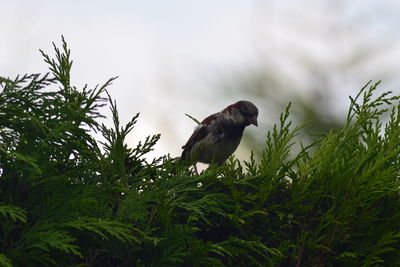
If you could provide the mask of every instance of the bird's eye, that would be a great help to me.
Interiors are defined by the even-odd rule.
[[[246,116],[250,116],[251,115],[249,110],[246,108],[242,108],[241,111],[242,114]]]

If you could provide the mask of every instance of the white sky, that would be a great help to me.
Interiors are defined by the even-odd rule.
[[[72,83],[79,88],[87,83],[93,87],[113,76],[119,76],[109,90],[113,98],[117,100],[122,122],[127,122],[136,112],[142,112],[139,121],[128,141],[133,146],[147,135],[161,133],[162,137],[153,156],[169,153],[173,156],[179,155],[182,146],[193,130],[195,124],[183,115],[188,113],[200,119],[238,100],[236,95],[222,95],[217,89],[210,86],[210,81],[220,74],[258,64],[265,59],[275,62],[288,71],[296,74],[299,82],[306,88],[312,75],[302,75],[304,69],[292,62],[296,51],[312,54],[319,66],[330,73],[332,66],[341,67],[340,59],[363,48],[364,43],[380,42],[389,47],[381,50],[379,57],[371,59],[372,64],[362,65],[359,70],[349,72],[346,79],[340,78],[337,82],[341,89],[335,97],[339,103],[336,107],[339,111],[347,106],[348,88],[357,89],[370,79],[384,79],[388,86],[399,88],[399,80],[396,76],[379,77],[382,66],[398,69],[400,63],[398,30],[400,26],[400,4],[390,0],[376,1],[346,1],[286,0],[276,1],[225,0],[91,1],[0,0],[0,76],[9,77],[25,73],[47,72],[47,67],[37,49],[41,49],[52,55],[52,41],[60,45],[61,35],[65,37],[71,49],[74,64],[72,70]],[[267,128],[248,128],[252,133],[265,135]],[[358,39],[348,40],[353,31],[357,33]],[[331,36],[346,36],[338,41]],[[330,31],[339,31],[339,35],[332,35]],[[260,99],[248,99],[257,103]],[[259,115],[267,115],[262,109]],[[279,118],[263,118],[275,121]]]

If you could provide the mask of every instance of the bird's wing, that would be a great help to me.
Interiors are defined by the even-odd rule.
[[[207,136],[209,132],[209,129],[210,123],[216,119],[215,114],[213,114],[208,117],[201,122],[195,129],[193,133],[190,137],[187,142],[184,146],[181,147],[183,148],[182,155],[181,159],[188,160],[190,157],[190,153],[194,144],[195,144]]]

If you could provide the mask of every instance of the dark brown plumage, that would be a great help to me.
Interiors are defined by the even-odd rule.
[[[217,113],[211,115],[203,120],[195,130],[187,142],[183,147],[183,151],[180,160],[189,161],[195,163],[200,162],[209,164],[214,161],[217,165],[222,165],[226,160],[237,148],[241,140],[245,127],[252,124],[257,126],[258,109],[254,104],[248,101],[240,101],[227,107],[223,110]]]

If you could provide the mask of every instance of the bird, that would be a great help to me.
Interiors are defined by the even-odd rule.
[[[221,111],[206,117],[196,128],[184,146],[182,146],[183,151],[179,160],[189,162],[195,164],[198,162],[209,164],[214,163],[218,166],[221,166],[235,151],[240,143],[244,130],[247,126],[252,125],[258,127],[258,108],[250,101],[242,100],[228,106]]]

